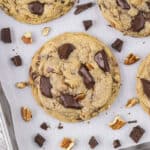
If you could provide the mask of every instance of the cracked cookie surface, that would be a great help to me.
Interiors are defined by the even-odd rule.
[[[73,122],[87,120],[97,115],[102,111],[109,108],[115,99],[118,93],[120,86],[120,78],[119,67],[117,63],[115,58],[109,49],[101,42],[95,38],[86,34],[82,33],[64,33],[47,42],[33,57],[30,69],[30,82],[32,86],[32,91],[34,96],[37,101],[43,108],[47,112],[51,115],[58,119],[62,121]]]
[[[148,55],[143,61],[140,66],[138,70],[137,77],[137,86],[136,84],[137,93],[139,100],[142,106],[146,112],[150,115],[150,66],[149,68],[150,64],[150,55]]]
[[[30,24],[39,24],[50,21],[63,15],[69,11],[73,6],[75,2],[75,0],[0,0],[0,6],[8,15],[13,16],[13,17],[21,22],[24,22]]]
[[[106,19],[110,22],[111,26],[121,31],[125,34],[132,36],[138,37],[142,37],[149,36],[150,34],[150,0],[98,0],[99,5],[103,15]]]

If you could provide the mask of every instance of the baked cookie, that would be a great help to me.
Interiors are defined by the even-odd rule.
[[[119,30],[123,32],[123,33],[131,36],[140,37],[149,36],[150,34],[150,0],[98,0],[99,5],[103,15],[110,23],[112,27],[114,27]]]
[[[137,93],[139,100],[145,111],[149,113],[150,115],[150,56],[149,54],[146,58],[141,64],[138,71],[137,76],[137,84],[136,89],[137,87]]]
[[[32,86],[32,91],[35,98],[42,107],[46,111],[51,115],[58,119],[62,121],[73,122],[87,120],[95,116],[100,112],[103,111],[109,107],[117,96],[120,86],[120,77],[119,68],[115,58],[111,52],[103,43],[99,41],[95,38],[83,33],[65,33],[49,41],[34,55],[30,69],[30,82]]]
[[[0,0],[0,5],[3,10],[9,15],[22,22],[28,23],[31,24],[39,24],[50,21],[63,15],[69,11],[73,6],[75,2],[75,0]]]

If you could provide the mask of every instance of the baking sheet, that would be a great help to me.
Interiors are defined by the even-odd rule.
[[[133,141],[128,136],[132,128],[135,124],[126,125],[121,130],[115,131],[111,130],[108,126],[108,123],[114,119],[117,114],[121,115],[126,121],[138,119],[138,125],[142,126],[147,131],[139,142],[144,142],[149,141],[150,137],[150,129],[149,131],[150,118],[138,105],[130,109],[126,109],[124,106],[129,98],[136,96],[135,85],[135,79],[138,66],[140,62],[130,66],[125,66],[123,63],[124,58],[131,52],[135,53],[143,59],[150,51],[150,37],[144,38],[135,38],[124,36],[116,30],[109,27],[108,24],[102,16],[98,7],[96,6],[76,16],[73,14],[74,8],[66,15],[58,19],[51,22],[40,25],[29,25],[20,23],[0,11],[0,29],[6,27],[10,27],[12,31],[12,36],[13,42],[10,44],[5,44],[0,41],[0,79],[4,88],[7,97],[11,106],[17,139],[20,150],[37,150],[38,146],[34,142],[34,136],[38,133],[44,136],[47,140],[42,149],[49,150],[60,150],[60,141],[65,137],[71,137],[76,139],[77,143],[73,150],[90,150],[88,143],[89,138],[94,135],[99,140],[100,144],[96,149],[109,150],[113,149],[112,145],[113,139],[120,139],[123,147],[124,146],[134,145]],[[64,32],[85,32],[81,21],[91,19],[95,22],[93,26],[87,33],[97,37],[110,46],[113,41],[117,38],[121,38],[124,42],[123,51],[119,53],[113,50],[112,51],[115,55],[120,65],[122,80],[122,84],[119,96],[116,101],[109,110],[102,113],[97,117],[90,120],[90,124],[86,122],[71,124],[67,123],[63,123],[64,129],[59,131],[57,128],[59,121],[47,115],[36,103],[32,96],[30,88],[28,88],[21,90],[15,88],[15,83],[21,81],[26,81],[28,78],[28,71],[33,54],[49,39]],[[20,115],[20,106],[27,106],[31,108],[33,113],[33,118],[31,122],[25,124]],[[24,32],[32,32],[34,41],[32,45],[26,45],[22,43],[21,38]],[[19,67],[16,67],[11,64],[10,57],[15,55],[17,52],[23,59],[23,66]],[[48,37],[43,37],[40,30],[49,25],[52,29]],[[48,131],[41,130],[39,126],[42,122],[46,122],[52,126]],[[80,2],[89,2],[89,0],[83,0]],[[15,48],[15,52],[11,50]]]

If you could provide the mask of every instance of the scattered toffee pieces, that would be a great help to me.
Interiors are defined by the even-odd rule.
[[[113,143],[113,147],[116,148],[120,147],[121,145],[120,140],[116,139],[118,140],[114,140]]]
[[[28,4],[28,7],[31,13],[36,15],[40,15],[39,16],[43,14],[44,10],[44,4],[43,4],[38,1],[34,1],[36,2],[32,2]]]
[[[137,120],[131,120],[133,121],[128,121],[128,124],[137,123]]]
[[[141,138],[145,132],[145,130],[139,126],[137,126],[133,128],[129,136],[130,136],[135,143],[138,143]]]
[[[85,30],[87,31],[93,24],[92,20],[84,20],[83,23]]]
[[[145,24],[145,20],[144,16],[142,12],[138,12],[140,13],[136,16],[134,18],[131,23],[131,27],[134,32],[138,32],[144,28]]]
[[[68,59],[68,58],[75,48],[75,46],[69,43],[68,43],[61,45],[58,49],[58,54],[61,60],[62,59]]]
[[[126,0],[117,0],[117,4],[123,9],[128,9],[126,10],[130,9],[130,5],[128,4]]]
[[[2,29],[1,30],[1,40],[5,43],[11,43],[12,42],[11,37],[11,35],[10,28],[4,28]]]
[[[43,122],[40,126],[40,128],[44,129],[42,130],[46,130],[50,127],[46,124],[48,123]]]
[[[101,69],[105,72],[109,72],[110,70],[109,64],[108,61],[106,52],[103,50],[99,51],[98,51],[95,56],[95,58],[94,58],[100,69]]]
[[[63,94],[61,94],[60,98],[64,107],[67,108],[77,109],[81,109],[83,107],[79,104],[81,103],[77,103],[79,102],[75,100],[73,95],[71,95],[67,93]]]
[[[113,48],[119,52],[121,52],[123,44],[123,41],[121,39],[117,39],[113,42],[115,43],[112,43],[111,47],[112,45],[112,49]]]
[[[39,134],[37,134],[34,139],[34,141],[40,146],[38,147],[42,147],[45,141],[46,141],[44,137]]]
[[[15,66],[21,66],[22,64],[22,60],[20,56],[18,55],[13,57],[12,56],[11,60]]]
[[[59,123],[57,128],[59,129],[63,129],[64,128],[62,124],[63,123]]]
[[[94,136],[92,136],[89,141],[89,144],[90,148],[94,149],[99,143],[98,142]]]
[[[76,15],[77,15],[86,10],[89,8],[91,8],[94,4],[91,2],[88,3],[79,5],[78,4],[74,13]]]
[[[88,69],[85,65],[81,64],[81,66],[79,70],[79,75],[82,76],[83,80],[84,83],[87,89],[95,88],[94,87],[95,83],[94,79],[90,73]]]
[[[146,96],[150,98],[150,81],[149,81],[145,79],[141,79],[141,80],[143,87],[144,92],[146,95]]]
[[[52,98],[52,95],[51,90],[52,86],[50,82],[50,79],[48,77],[42,76],[41,75],[40,82],[40,87],[41,93],[45,96],[49,98]]]

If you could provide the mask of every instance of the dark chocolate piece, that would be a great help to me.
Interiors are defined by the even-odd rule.
[[[59,123],[57,128],[59,129],[63,129],[63,125],[60,123]]]
[[[89,7],[90,9],[93,5],[93,3],[91,2],[88,3],[79,5],[77,5],[77,7],[74,13],[76,15],[88,9]]]
[[[17,66],[21,66],[22,64],[22,60],[20,56],[18,55],[11,58],[11,59],[14,65]]]
[[[87,67],[83,64],[81,64],[81,66],[79,70],[79,75],[82,76],[83,80],[84,83],[87,89],[95,88],[94,87],[95,83],[94,79],[90,73]]]
[[[119,6],[123,9],[128,9],[126,10],[130,9],[130,6],[126,0],[117,0],[117,2],[118,6]]]
[[[135,143],[138,143],[141,138],[145,132],[145,130],[139,126],[137,126],[133,128],[129,136],[130,136]]]
[[[110,72],[110,69],[107,56],[106,52],[103,50],[99,51],[98,51],[95,56],[95,58],[94,58],[100,69],[101,69],[105,72]]]
[[[50,79],[48,77],[42,76],[41,75],[40,82],[40,87],[41,93],[45,96],[49,98],[52,98],[52,95],[51,90],[52,86],[50,82]]]
[[[34,141],[40,146],[38,147],[42,147],[45,141],[46,141],[44,137],[39,134],[37,134],[34,139]]]
[[[121,39],[117,39],[113,42],[115,43],[112,43],[111,47],[112,45],[112,49],[113,48],[119,52],[121,52],[123,44],[123,41]]]
[[[86,31],[93,25],[92,20],[84,20],[83,23],[84,27]]]
[[[137,120],[131,120],[133,121],[128,121],[128,124],[137,123]]]
[[[12,42],[11,37],[11,33],[10,28],[4,28],[2,29],[1,30],[1,40],[5,43],[11,43]]]
[[[58,54],[61,60],[62,59],[68,59],[68,58],[75,48],[75,46],[69,43],[68,43],[61,45],[58,49]]]
[[[46,124],[48,123],[43,122],[40,126],[40,128],[44,129],[42,130],[46,130],[50,127]]]
[[[141,79],[142,84],[143,86],[143,90],[147,97],[150,98],[150,81],[145,79]]]
[[[113,143],[113,147],[116,148],[120,147],[121,145],[120,140],[116,139],[118,140],[114,140]]]
[[[36,1],[29,3],[28,6],[29,9],[32,14],[39,15],[39,16],[43,14],[44,10],[44,4],[43,4],[38,1]]]
[[[139,14],[135,16],[131,23],[131,27],[134,32],[138,32],[142,30],[144,28],[145,24],[145,20],[144,16],[142,12],[139,12]]]
[[[79,102],[75,100],[73,95],[71,95],[67,93],[63,94],[61,94],[60,98],[64,107],[67,108],[77,109],[81,109],[83,107],[79,104],[81,103],[77,103]]]
[[[94,136],[92,136],[89,141],[90,148],[94,149],[99,143],[98,142]]]

